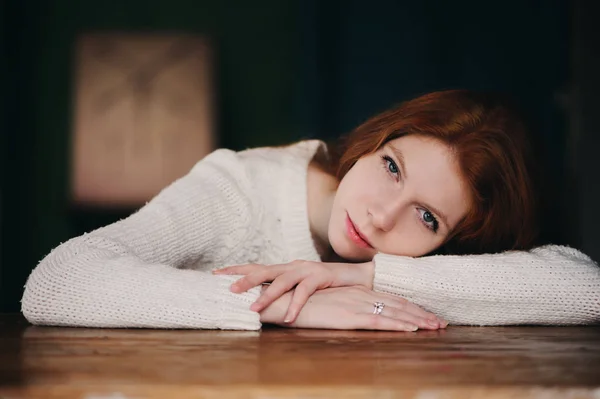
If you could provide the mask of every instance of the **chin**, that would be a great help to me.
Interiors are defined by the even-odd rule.
[[[365,250],[361,250],[361,249],[354,246],[350,243],[343,239],[343,237],[330,237],[330,244],[333,250],[338,256],[347,261],[359,263],[360,262],[366,262],[372,260],[374,255],[368,254]]]

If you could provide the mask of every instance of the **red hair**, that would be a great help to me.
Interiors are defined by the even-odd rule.
[[[537,208],[536,191],[533,186],[534,180],[532,175],[533,161],[526,127],[516,110],[510,103],[498,95],[464,90],[450,90],[431,93],[403,103],[398,106],[373,117],[354,129],[331,153],[336,177],[341,180],[357,160],[380,149],[386,143],[403,135],[415,134],[435,139],[449,146],[455,154],[463,180],[471,193],[472,207],[449,235],[442,249],[447,253],[490,253],[508,250],[529,249],[533,246],[538,233],[536,216]]]

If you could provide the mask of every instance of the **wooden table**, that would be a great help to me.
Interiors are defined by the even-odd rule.
[[[600,398],[600,327],[450,327],[446,330],[409,333],[307,330],[267,328],[260,332],[238,331],[158,330],[58,328],[30,326],[20,315],[0,315],[0,398],[227,398],[507,398]]]

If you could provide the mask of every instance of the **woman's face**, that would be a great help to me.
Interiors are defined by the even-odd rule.
[[[463,183],[454,155],[448,146],[434,139],[416,135],[408,135],[390,141],[375,153],[362,157],[350,170],[341,181],[335,196],[328,228],[328,237],[333,250],[344,259],[359,262],[371,260],[376,253],[380,252],[393,255],[422,256],[438,248],[456,225],[469,212],[470,196]]]

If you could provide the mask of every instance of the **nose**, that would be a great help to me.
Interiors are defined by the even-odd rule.
[[[395,226],[400,217],[400,215],[407,204],[407,202],[401,198],[397,198],[393,200],[385,200],[371,206],[368,211],[371,222],[374,227],[385,232],[392,230]]]

